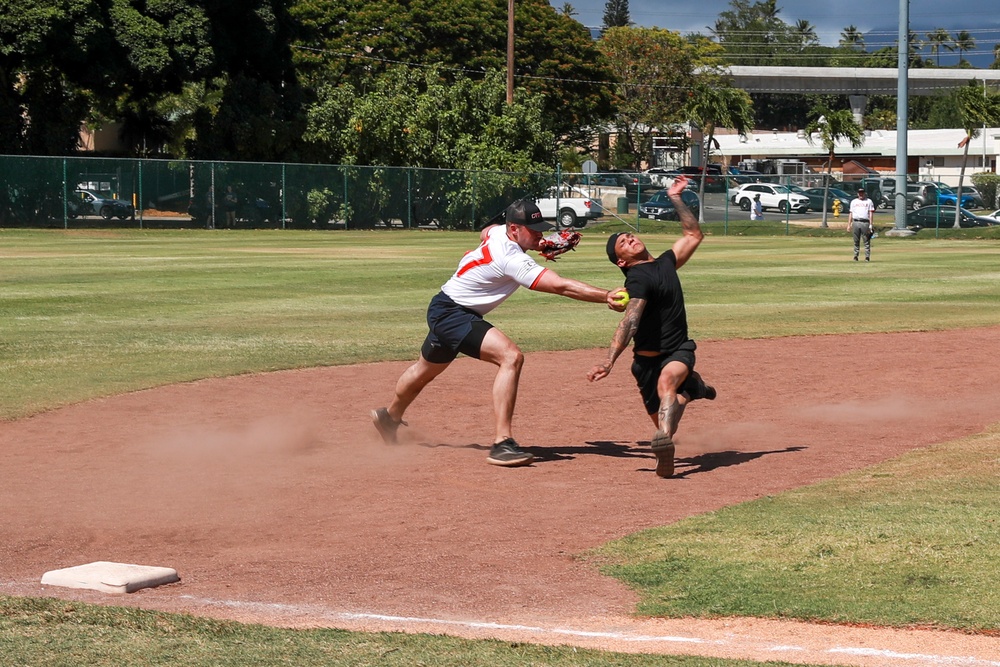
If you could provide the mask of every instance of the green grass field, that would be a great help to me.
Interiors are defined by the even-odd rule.
[[[425,332],[425,304],[452,272],[460,254],[476,245],[476,234],[453,232],[232,232],[105,230],[0,230],[0,418],[13,419],[82,400],[180,381],[287,368],[413,358]],[[958,443],[945,443],[836,480],[712,513],[631,537],[584,556],[635,587],[642,597],[641,613],[669,615],[747,614],[895,625],[918,623],[976,631],[1000,629],[999,600],[976,583],[996,579],[998,445],[1000,434],[994,431]],[[779,225],[774,236],[711,233],[682,274],[693,336],[699,340],[816,334],[943,329],[1000,324],[1000,242],[967,238],[876,238],[871,265],[851,262],[851,240],[834,229],[784,235]],[[357,665],[361,664],[716,665],[726,661],[630,656],[430,637],[279,630],[50,601],[0,598],[0,650],[10,664]],[[618,319],[611,311],[598,316],[566,299],[520,291],[490,317],[528,351],[606,346]],[[610,288],[623,280],[604,254],[607,226],[586,232],[582,245],[553,266],[562,274]],[[677,224],[643,222],[643,237],[655,252],[668,248],[677,234]]]

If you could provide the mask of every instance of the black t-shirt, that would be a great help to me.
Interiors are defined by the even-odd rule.
[[[672,249],[665,252],[653,261],[636,265],[628,270],[625,282],[625,287],[631,298],[645,299],[646,304],[634,338],[634,350],[667,353],[675,351],[688,340],[688,330],[682,289],[676,268],[676,258]]]

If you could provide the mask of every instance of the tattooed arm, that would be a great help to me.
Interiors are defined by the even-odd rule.
[[[674,204],[679,216],[683,234],[674,244],[673,249],[676,260],[676,268],[680,268],[692,256],[704,237],[698,221],[691,210],[683,201],[681,197],[684,187],[675,183],[667,194]]]
[[[628,346],[632,340],[638,328],[638,325],[646,303],[644,299],[633,298],[628,303],[625,309],[623,317],[616,330],[609,348],[607,361],[594,366],[588,374],[588,379],[593,382],[609,375],[617,359]]]

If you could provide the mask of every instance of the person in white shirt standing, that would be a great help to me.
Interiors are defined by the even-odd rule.
[[[462,256],[456,271],[431,301],[427,313],[429,332],[422,346],[419,359],[403,373],[397,382],[390,405],[370,411],[373,423],[386,443],[395,443],[404,412],[430,382],[445,370],[460,353],[494,364],[498,368],[492,390],[495,418],[495,436],[487,462],[495,465],[511,467],[530,464],[534,457],[518,445],[512,434],[512,421],[524,354],[510,338],[483,318],[520,287],[564,296],[578,300],[604,304],[620,313],[625,307],[616,300],[618,289],[609,291],[575,280],[559,276],[556,272],[538,265],[525,251],[539,250],[544,232],[553,228],[532,201],[522,200],[508,206],[504,224],[491,225],[480,233],[480,247]]]
[[[854,252],[853,259],[858,262],[861,240],[864,239],[865,261],[870,261],[871,247],[871,239],[874,231],[873,224],[873,217],[875,210],[875,204],[868,197],[866,192],[863,188],[859,188],[857,197],[850,204],[847,229],[853,232]]]

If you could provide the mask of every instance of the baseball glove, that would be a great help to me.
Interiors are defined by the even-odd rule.
[[[575,248],[579,243],[582,237],[579,232],[568,230],[555,232],[543,238],[540,244],[539,252],[547,260],[555,261],[557,257]]]

